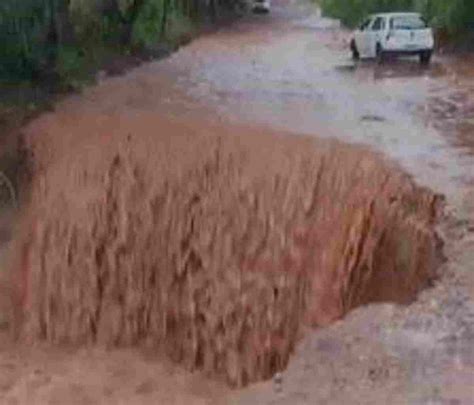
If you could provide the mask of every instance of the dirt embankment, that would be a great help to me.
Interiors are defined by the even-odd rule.
[[[75,344],[94,343],[116,346],[148,344],[166,352],[175,362],[219,376],[236,386],[268,377],[284,367],[305,325],[326,325],[356,306],[372,301],[391,300],[408,303],[434,277],[438,247],[434,227],[439,197],[414,185],[410,179],[380,157],[359,148],[328,141],[265,134],[258,130],[211,127],[198,129],[192,126],[162,120],[157,128],[155,115],[140,114],[122,123],[115,133],[84,134],[84,140],[68,147],[58,138],[45,149],[45,139],[30,141],[36,162],[31,199],[16,239],[17,259],[12,268],[17,288],[19,332],[23,339]]]

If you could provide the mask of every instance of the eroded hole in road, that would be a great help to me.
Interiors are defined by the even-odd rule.
[[[439,248],[434,228],[440,199],[428,190],[416,186],[409,177],[377,155],[363,149],[330,141],[269,134],[249,128],[201,128],[195,125],[161,121],[159,129],[149,124],[157,118],[143,114],[122,123],[110,142],[91,137],[68,154],[58,154],[54,162],[43,165],[42,173],[34,177],[31,202],[17,238],[19,287],[23,317],[20,330],[23,338],[74,344],[93,343],[117,346],[151,343],[185,367],[225,378],[233,387],[268,378],[285,367],[305,325],[324,326],[340,318],[355,307],[377,301],[409,302],[434,278]]]

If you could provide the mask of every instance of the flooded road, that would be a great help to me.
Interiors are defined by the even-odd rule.
[[[223,117],[237,122],[250,122],[310,135],[337,137],[345,141],[367,144],[385,153],[399,162],[423,183],[451,197],[459,197],[459,188],[470,184],[473,165],[472,146],[474,107],[473,92],[474,80],[453,69],[446,61],[435,60],[431,67],[427,69],[419,66],[416,60],[400,60],[380,67],[371,62],[352,63],[347,50],[347,33],[331,26],[331,22],[317,17],[308,17],[304,11],[290,13],[287,8],[275,7],[270,16],[256,16],[232,29],[225,30],[214,36],[197,41],[188,48],[176,54],[167,62],[178,75],[178,82],[183,91],[214,109]]]
[[[275,5],[269,15],[251,15],[229,27],[200,38],[163,61],[147,64],[120,78],[109,79],[97,87],[86,91],[84,96],[70,98],[63,104],[64,110],[99,114],[103,117],[145,111],[154,112],[181,119],[252,124],[311,136],[332,137],[348,142],[368,145],[394,159],[424,184],[460,203],[463,198],[461,190],[472,183],[472,170],[474,166],[472,132],[474,128],[474,77],[468,73],[474,70],[472,61],[460,61],[437,57],[429,68],[420,67],[415,59],[401,60],[379,66],[370,61],[353,64],[347,50],[348,32],[342,30],[332,21],[320,18],[309,6],[295,4],[291,6]],[[109,100],[104,100],[104,94],[113,93]],[[41,133],[41,126],[31,132]]]
[[[474,376],[474,296],[472,264],[474,260],[474,121],[474,78],[470,64],[437,57],[430,68],[421,68],[415,60],[402,60],[380,67],[370,62],[352,63],[347,50],[347,33],[328,20],[321,19],[310,7],[297,5],[275,5],[269,15],[247,16],[232,26],[198,39],[166,60],[146,64],[122,77],[109,78],[81,94],[69,97],[57,106],[55,112],[40,117],[24,129],[37,154],[38,193],[43,196],[43,213],[54,219],[68,207],[83,214],[77,233],[70,233],[70,243],[57,248],[65,239],[69,217],[60,222],[54,241],[39,247],[49,249],[37,264],[50,260],[57,272],[50,280],[61,280],[67,262],[85,266],[78,246],[90,255],[91,246],[77,235],[89,231],[89,220],[96,215],[106,229],[102,244],[117,250],[119,257],[111,268],[118,269],[128,256],[135,260],[134,251],[123,246],[132,240],[126,226],[142,230],[153,221],[182,216],[178,204],[168,204],[166,192],[154,200],[154,207],[171,206],[169,215],[147,217],[150,211],[146,198],[153,197],[142,173],[163,173],[168,166],[159,164],[175,156],[176,164],[169,177],[181,171],[179,156],[186,164],[212,153],[213,142],[203,141],[193,150],[192,131],[211,132],[213,124],[228,129],[229,138],[238,133],[231,124],[245,125],[250,129],[242,155],[251,156],[258,171],[265,172],[265,163],[257,158],[260,150],[276,151],[271,170],[297,167],[300,155],[285,150],[282,142],[275,150],[249,138],[265,131],[333,138],[370,147],[403,167],[422,185],[446,195],[449,217],[441,227],[448,259],[442,281],[423,293],[415,304],[405,307],[389,304],[372,306],[354,311],[346,320],[306,335],[281,378],[282,390],[269,381],[233,393],[222,385],[165,365],[150,364],[135,353],[82,352],[71,361],[66,352],[41,355],[7,350],[0,360],[0,367],[10,370],[4,382],[6,397],[14,403],[26,403],[37,397],[43,403],[62,403],[73,394],[80,403],[206,403],[274,404],[354,403],[469,404],[474,396],[471,383]],[[80,310],[81,293],[66,293],[52,282],[48,300],[56,294],[78,299],[68,306],[81,323],[85,318]],[[109,144],[113,154],[113,138],[124,143],[125,159],[116,159],[103,152]],[[195,272],[201,268],[197,247],[188,241],[180,249],[188,252]],[[144,151],[156,159],[144,168],[135,164],[134,150]],[[232,153],[227,166],[232,176],[256,171],[236,164]],[[175,143],[172,120],[180,121],[183,144]],[[317,176],[308,163],[304,180],[308,190]],[[202,213],[200,194],[189,199],[195,208],[181,211]],[[69,178],[60,165],[68,161],[78,170]],[[186,185],[180,182],[174,193],[186,203]],[[162,143],[147,151],[146,141],[164,135]],[[121,240],[109,241],[108,236],[115,228],[124,230]],[[221,208],[228,195],[217,193],[213,201]],[[322,192],[319,196],[332,211],[331,194]],[[202,226],[216,219],[211,204]],[[424,235],[426,230],[408,219],[416,235]],[[152,234],[145,242],[149,248],[163,235]],[[42,182],[42,170],[50,166],[52,177]],[[83,187],[84,200],[75,199],[76,185]],[[219,165],[219,152],[215,164],[201,171],[207,175]],[[199,179],[194,188],[208,187],[209,181]],[[92,272],[104,260],[90,259]],[[139,212],[127,217],[126,208],[137,207]],[[103,172],[101,164],[110,158],[112,165]],[[304,199],[294,192],[295,208]],[[142,296],[138,293],[132,300],[136,309]],[[68,334],[71,330],[58,325],[58,333]],[[92,205],[96,197],[110,204]],[[224,246],[218,253],[232,250],[232,243]],[[276,210],[286,208],[269,198]],[[268,227],[251,220],[259,231]],[[127,187],[117,181],[121,176],[129,182]],[[101,221],[105,206],[112,211]],[[96,280],[93,276],[83,278],[84,283]],[[356,168],[358,155],[351,155]],[[48,225],[40,229],[47,236]],[[340,183],[350,183],[348,175]],[[100,188],[105,178],[106,192]],[[138,134],[143,138],[130,142]]]
[[[447,212],[455,216],[454,224],[441,231],[446,240],[447,273],[454,273],[454,287],[444,283],[422,297],[416,306],[402,311],[389,308],[376,308],[358,313],[345,325],[334,326],[332,330],[305,340],[283,378],[285,392],[279,394],[272,382],[256,386],[237,396],[236,403],[247,404],[282,403],[349,403],[356,403],[471,404],[474,397],[472,382],[474,378],[474,329],[471,325],[474,314],[474,241],[472,220],[474,215],[474,64],[472,59],[458,59],[438,56],[429,68],[420,67],[416,59],[398,60],[380,67],[370,61],[353,64],[347,49],[348,34],[332,22],[313,15],[304,8],[275,6],[270,16],[255,16],[214,36],[201,39],[172,57],[162,68],[175,72],[180,91],[216,111],[216,119],[238,123],[245,122],[312,136],[334,137],[347,142],[365,144],[396,161],[421,184],[446,196]],[[367,373],[383,373],[367,380],[363,376]],[[369,353],[361,355],[364,346],[370,348]],[[377,364],[376,371],[364,363]],[[326,350],[327,340],[332,342]]]

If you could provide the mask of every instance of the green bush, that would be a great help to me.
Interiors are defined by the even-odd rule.
[[[437,27],[453,32],[465,30],[474,24],[474,0],[320,0],[319,2],[323,11],[326,15],[340,19],[346,26],[353,27],[369,14],[378,12],[399,11],[418,11],[423,13]]]
[[[48,45],[46,40],[54,13],[54,2],[47,0],[2,0],[0,6],[0,75],[4,78],[16,78],[20,79],[33,76],[43,65],[47,64],[50,59],[54,58],[55,49]]]
[[[143,7],[136,20],[133,25],[132,39],[132,45],[135,47],[141,47],[148,48],[157,43],[160,38],[161,30],[161,21],[163,17],[163,12],[164,0],[148,0]]]
[[[86,83],[88,82],[90,71],[89,67],[91,63],[91,58],[86,56],[79,48],[72,46],[63,46],[57,50],[57,55],[55,72],[62,88],[66,88],[78,90]]]
[[[166,37],[167,41],[174,45],[180,45],[186,42],[191,36],[194,29],[194,25],[190,19],[177,10],[171,12],[168,20]]]
[[[152,48],[160,39],[180,44],[189,37],[193,30],[193,18],[206,18],[206,15],[215,15],[217,4],[228,7],[239,0],[154,0],[0,0],[0,81],[32,81],[43,78],[45,73],[51,79],[55,74],[60,81],[75,80],[90,69],[90,64],[100,59],[94,55],[97,49],[109,49],[118,52],[129,52],[131,48]]]

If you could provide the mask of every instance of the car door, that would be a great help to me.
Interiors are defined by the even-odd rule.
[[[357,49],[362,57],[366,57],[368,48],[367,43],[367,36],[368,30],[371,25],[372,21],[372,18],[368,18],[360,25],[358,29],[355,33],[354,37],[357,48]]]
[[[386,20],[384,16],[380,16],[375,18],[372,24],[370,25],[366,35],[366,44],[367,48],[366,53],[367,57],[375,57],[376,55],[377,44],[382,44],[382,36],[384,32],[386,27]]]

